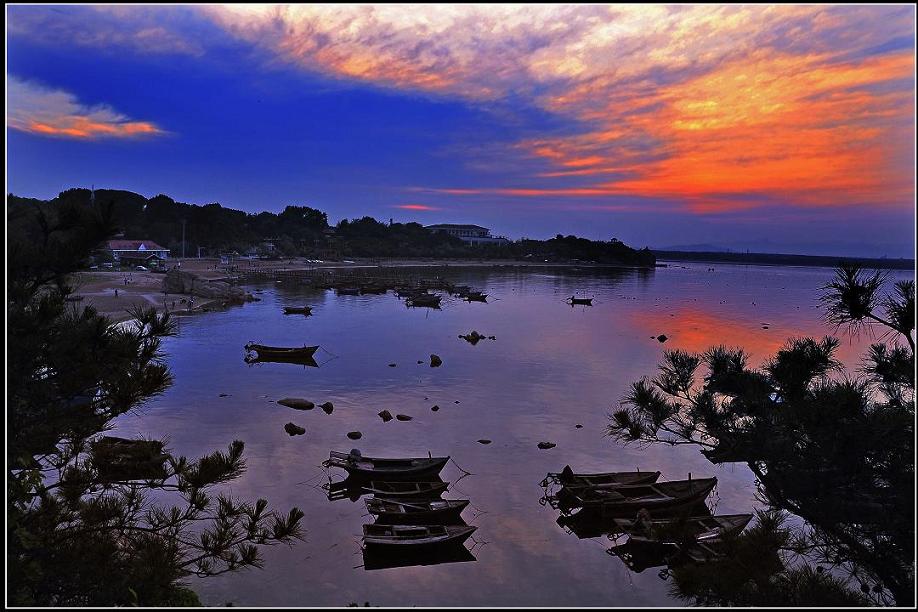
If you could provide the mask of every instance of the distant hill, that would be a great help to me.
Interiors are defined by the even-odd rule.
[[[761,265],[781,265],[827,267],[834,267],[842,263],[857,263],[869,268],[912,270],[916,268],[914,259],[872,258],[841,256],[822,256],[787,254],[761,253],[709,252],[653,250],[658,260],[713,262],[750,264]]]
[[[680,252],[704,252],[709,253],[734,252],[730,249],[715,245],[704,243],[700,244],[674,245],[663,247],[651,247],[651,250],[655,252],[664,251],[669,252],[673,251]]]

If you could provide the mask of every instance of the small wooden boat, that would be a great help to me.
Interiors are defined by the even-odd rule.
[[[439,497],[447,488],[449,483],[441,481],[413,482],[370,481],[367,485],[362,485],[362,489],[367,493],[371,493],[380,498],[410,498],[426,499]]]
[[[717,478],[703,478],[638,485],[606,485],[599,487],[579,489],[572,493],[570,501],[563,504],[572,508],[580,507],[586,510],[598,510],[604,513],[622,513],[626,516],[630,516],[642,509],[652,512],[658,509],[664,509],[696,503],[706,498],[716,485]]]
[[[247,352],[255,352],[259,360],[271,360],[281,358],[289,359],[294,358],[298,359],[311,358],[319,347],[315,346],[291,347],[277,347],[257,344],[253,342],[250,342],[244,347]]]
[[[388,289],[386,287],[377,285],[365,285],[360,287],[360,294],[383,294],[387,293]]]
[[[292,307],[284,307],[284,314],[296,314],[311,315],[311,306],[306,306],[296,307],[290,306]]]
[[[359,295],[360,291],[359,287],[340,287],[336,289],[336,295]]]
[[[167,475],[165,464],[170,456],[164,452],[163,442],[153,440],[127,439],[109,436],[104,436],[90,445],[92,462],[98,472],[100,479],[107,482],[114,481],[147,480],[165,479]]]
[[[407,305],[414,307],[422,307],[439,308],[441,300],[441,296],[436,294],[422,293],[418,294],[415,294],[407,298]]]
[[[681,541],[687,539],[701,542],[715,540],[721,538],[727,534],[740,533],[752,519],[752,514],[727,515],[694,516],[685,518],[663,519],[619,518],[613,519],[620,532],[647,540],[670,541]]]
[[[379,522],[390,524],[419,524],[456,522],[461,521],[460,516],[464,508],[468,506],[470,500],[389,500],[382,498],[373,498],[365,501],[367,509],[372,515],[376,516]]]
[[[647,484],[656,482],[661,475],[660,471],[650,472],[620,472],[598,473],[574,473],[568,465],[560,473],[548,473],[545,479],[540,483],[543,488],[554,482],[569,488],[582,487],[592,487],[610,484]]]
[[[365,546],[370,547],[388,546],[409,548],[426,547],[450,544],[462,544],[478,527],[465,525],[390,525],[368,524],[363,526],[363,541]]]
[[[442,469],[451,457],[385,458],[364,457],[355,449],[348,454],[331,451],[329,459],[322,463],[324,467],[337,467],[347,470],[350,476],[368,479],[373,478],[379,480],[402,480],[423,477],[436,476]]]
[[[467,294],[466,299],[470,302],[474,301],[483,302],[487,302],[487,298],[488,294],[478,291],[472,291]]]
[[[569,302],[571,306],[575,305],[587,305],[592,306],[592,298],[577,298],[572,296],[565,301]]]

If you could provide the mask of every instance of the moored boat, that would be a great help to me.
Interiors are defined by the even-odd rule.
[[[339,287],[335,290],[337,295],[359,295],[360,291],[359,287]]]
[[[440,499],[428,500],[399,500],[380,498],[366,499],[366,506],[368,511],[377,518],[379,522],[392,524],[396,523],[413,524],[444,523],[450,521],[461,521],[460,516],[463,509],[468,506],[470,500],[444,500]]]
[[[363,457],[357,449],[353,449],[350,453],[331,451],[328,459],[322,463],[324,467],[338,467],[346,470],[350,476],[365,478],[374,478],[380,480],[400,480],[433,476],[437,475],[449,460],[449,456],[443,457],[385,458]]]
[[[647,540],[670,541],[678,541],[689,539],[702,542],[715,540],[727,535],[741,532],[752,519],[752,514],[736,514],[732,515],[714,515],[667,519],[635,518],[619,518],[613,519],[621,533],[627,533]]]
[[[315,346],[291,347],[278,347],[258,344],[250,341],[244,348],[248,353],[255,352],[259,360],[267,360],[281,358],[311,359],[313,355],[319,347]]]
[[[572,305],[592,305],[593,298],[579,298],[572,296],[566,300]]]
[[[480,291],[470,291],[465,297],[469,302],[474,301],[483,302],[487,302],[487,296],[489,295]]]
[[[424,307],[439,308],[441,300],[441,296],[437,294],[423,293],[420,293],[409,296],[406,301],[408,306],[419,307]]]
[[[478,527],[465,525],[390,525],[368,524],[363,526],[363,541],[365,546],[370,547],[390,546],[412,548],[425,547],[449,544],[462,544]]]
[[[717,478],[708,478],[661,482],[637,485],[605,485],[601,487],[583,488],[572,492],[569,500],[563,500],[562,505],[571,508],[579,507],[585,510],[597,510],[604,514],[613,513],[630,516],[642,509],[652,512],[659,509],[664,509],[696,503],[705,499],[717,483]]]
[[[293,306],[283,307],[284,314],[296,314],[311,315],[311,306],[301,306],[297,307]]]
[[[611,484],[647,484],[656,482],[660,476],[662,472],[644,472],[640,471],[630,472],[586,473],[575,473],[568,465],[560,473],[548,473],[545,479],[541,482],[541,486],[545,487],[554,482],[570,488],[579,487],[587,487]]]

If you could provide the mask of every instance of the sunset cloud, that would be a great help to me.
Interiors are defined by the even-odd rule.
[[[584,126],[577,134],[520,141],[517,154],[533,159],[532,185],[485,189],[439,188],[441,194],[592,197],[607,195],[666,197],[682,201],[687,209],[700,213],[750,208],[755,200],[729,198],[729,194],[751,194],[797,206],[902,205],[913,199],[911,145],[914,135],[914,45],[900,42],[914,38],[914,12],[907,7],[650,5],[646,6],[417,6],[260,6],[209,7],[206,13],[234,35],[300,68],[389,87],[485,101],[516,95]],[[550,187],[544,179],[581,180],[578,186]]]
[[[494,146],[503,148],[484,157],[454,145],[451,158],[487,181],[428,185],[427,193],[474,197],[616,199],[610,206],[629,198],[677,202],[684,211],[704,215],[737,212],[764,205],[805,208],[854,207],[911,207],[914,199],[914,7],[890,5],[325,5],[311,4],[168,7],[63,7],[59,12],[36,7],[11,7],[10,34],[34,41],[127,50],[146,55],[173,53],[196,56],[235,45],[266,72],[285,70],[440,100],[458,101],[487,113],[513,136]],[[16,120],[16,130],[75,138],[128,136],[159,132],[153,124],[89,117],[90,113],[74,111]],[[516,120],[526,128],[512,132]]]
[[[153,123],[145,121],[135,121],[105,105],[88,106],[80,103],[75,96],[65,91],[52,89],[14,77],[8,77],[8,90],[7,127],[36,135],[84,140],[93,140],[109,138],[128,139],[164,135],[166,132]]]
[[[432,211],[443,210],[439,207],[437,207],[421,204],[401,204],[399,205],[395,205],[394,208],[415,211]]]

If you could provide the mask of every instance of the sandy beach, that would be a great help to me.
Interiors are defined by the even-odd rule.
[[[74,294],[84,298],[80,303],[94,306],[99,312],[118,322],[130,319],[128,311],[140,305],[156,307],[158,311],[169,310],[180,316],[224,308],[222,300],[195,297],[192,309],[188,295],[162,292],[164,274],[160,272],[123,270],[93,270],[76,273],[74,280]],[[232,266],[239,272],[250,270],[287,270],[413,267],[531,267],[599,268],[616,266],[580,263],[559,263],[540,261],[500,260],[420,259],[373,258],[358,258],[340,261],[318,261],[301,258],[270,260],[238,259],[228,266],[215,258],[169,259],[168,268],[178,265],[182,271],[193,273],[204,279],[211,280],[229,279],[228,270]]]

